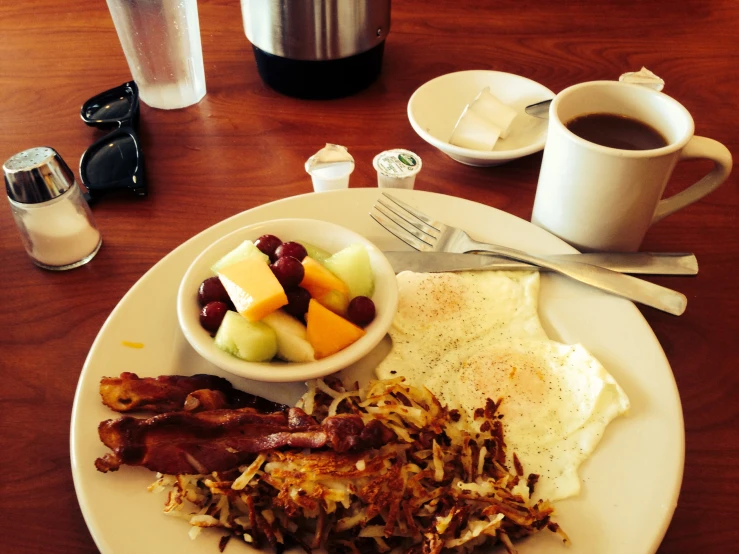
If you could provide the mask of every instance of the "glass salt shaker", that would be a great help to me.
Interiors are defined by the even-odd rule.
[[[37,266],[51,270],[67,270],[83,265],[94,257],[102,244],[101,234],[97,228],[89,206],[84,198],[71,170],[55,150],[48,147],[37,147],[20,152],[6,161],[3,166],[7,194],[11,209],[27,252]]]

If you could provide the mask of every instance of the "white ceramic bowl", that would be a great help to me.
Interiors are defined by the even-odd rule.
[[[323,221],[306,219],[281,219],[267,221],[242,228],[223,237],[209,246],[195,259],[186,272],[180,284],[177,299],[178,320],[186,339],[201,356],[222,369],[236,375],[254,380],[272,382],[292,382],[321,377],[343,369],[367,354],[382,340],[390,326],[396,311],[398,299],[397,283],[393,269],[380,250],[364,237],[339,225]],[[210,269],[211,265],[246,239],[255,240],[263,234],[272,234],[284,241],[304,241],[333,253],[353,243],[363,243],[367,248],[375,278],[375,291],[372,298],[376,307],[376,318],[365,328],[366,334],[350,346],[328,357],[310,363],[289,363],[278,361],[266,363],[252,363],[241,360],[217,348],[211,335],[200,326],[197,294],[200,283],[213,275]]]
[[[432,80],[419,87],[410,98],[407,109],[408,116],[413,129],[426,141],[461,163],[474,166],[489,166],[498,165],[543,150],[548,124],[547,120],[529,116],[523,111],[527,105],[552,98],[556,95],[543,85],[521,76],[502,72],[483,70],[469,70],[443,75]],[[484,87],[490,87],[491,93],[504,103],[515,109],[518,113],[511,126],[510,133],[506,139],[498,140],[491,151],[474,150],[453,145],[448,142],[457,121],[467,104],[471,102]]]

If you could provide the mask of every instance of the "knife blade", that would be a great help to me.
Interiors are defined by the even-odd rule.
[[[637,253],[587,253],[581,254],[547,255],[546,257],[553,260],[581,262],[602,267],[623,273],[657,275],[696,275],[699,271],[696,257],[690,253],[659,253],[639,252]],[[445,272],[487,270],[534,270],[547,271],[546,269],[494,255],[449,253],[445,252],[385,251],[384,254],[391,264],[396,273],[403,271],[428,272]]]

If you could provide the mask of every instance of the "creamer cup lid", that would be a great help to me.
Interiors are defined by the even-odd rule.
[[[324,147],[309,158],[305,164],[305,170],[310,174],[318,170],[325,169],[332,166],[346,167],[348,169],[347,174],[352,172],[354,168],[354,158],[348,153],[348,149],[344,146],[328,143]]]
[[[355,163],[353,157],[349,154],[346,147],[339,145],[327,143],[325,147],[314,154],[305,162],[305,169],[311,176],[314,192],[320,192],[348,188],[350,174],[354,171]]]
[[[644,86],[657,91],[662,91],[665,84],[664,80],[645,67],[643,67],[637,72],[629,72],[622,74],[619,78],[620,82],[630,83]]]
[[[403,149],[392,149],[380,153],[375,156],[373,160],[373,166],[377,172],[386,177],[398,178],[400,179],[416,175],[421,169],[422,165],[422,161],[420,157],[411,151]]]

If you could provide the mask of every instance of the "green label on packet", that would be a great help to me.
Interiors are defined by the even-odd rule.
[[[401,177],[414,174],[420,169],[421,161],[415,154],[406,150],[399,151],[395,149],[378,154],[373,162],[376,169],[383,171],[386,175]]]
[[[404,164],[412,167],[416,165],[417,161],[411,156],[403,154],[399,154],[398,158]]]
[[[374,157],[373,162],[373,167],[378,171],[378,187],[412,188],[416,174],[422,169],[422,159],[414,153],[405,149],[392,149],[381,152]]]

